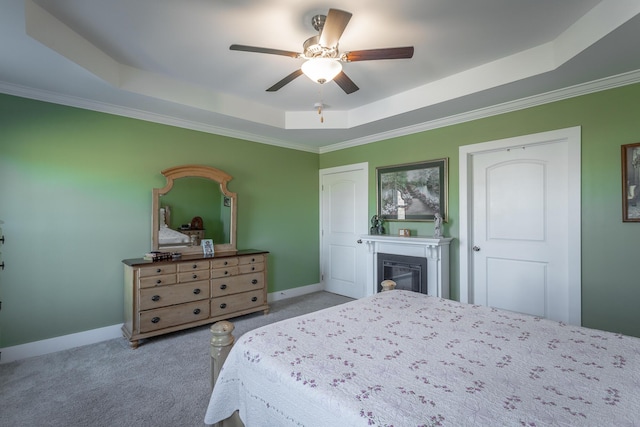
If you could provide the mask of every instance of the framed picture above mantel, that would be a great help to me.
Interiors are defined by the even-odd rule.
[[[624,222],[640,222],[640,143],[622,145],[621,149],[622,169],[622,209]]]
[[[377,168],[377,213],[380,218],[387,221],[434,221],[437,212],[446,222],[447,218],[448,166],[448,158],[439,159]]]

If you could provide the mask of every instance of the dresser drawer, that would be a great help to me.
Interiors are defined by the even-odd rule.
[[[225,278],[211,279],[211,296],[215,297],[239,293],[249,291],[261,289],[264,287],[264,275],[261,273],[257,273],[253,274],[246,274]]]
[[[177,277],[175,273],[170,275],[165,275],[145,277],[140,278],[139,283],[140,281],[140,288],[148,288],[167,285],[171,285],[177,283]]]
[[[209,281],[201,281],[185,284],[180,284],[176,285],[142,289],[140,291],[140,298],[139,302],[140,310],[146,310],[194,301],[204,299],[208,299],[210,295]]]
[[[214,269],[221,268],[238,265],[238,258],[223,258],[219,259],[215,259],[211,260],[211,268]]]
[[[170,274],[176,272],[176,264],[163,264],[161,265],[156,265],[144,267],[139,268],[139,277],[145,277],[159,275]]]
[[[243,274],[255,272],[260,272],[264,270],[264,263],[254,263],[250,264],[240,264],[238,268],[239,268],[239,274]]]
[[[233,276],[238,274],[238,267],[236,266],[233,266],[224,268],[216,269],[212,269],[211,272],[211,277],[212,279],[216,278]]]
[[[207,270],[211,267],[209,261],[195,261],[191,262],[186,262],[178,264],[177,267],[179,273],[191,271],[202,270]]]
[[[139,318],[140,332],[144,333],[206,319],[209,318],[210,300],[205,300],[169,307],[146,311],[141,313]]]
[[[226,313],[232,313],[235,311],[250,309],[254,307],[260,306],[266,303],[264,300],[264,290],[257,290],[255,291],[247,292],[211,299],[211,316],[213,317],[223,315]]]
[[[253,255],[251,256],[243,256],[238,258],[238,261],[240,265],[244,264],[263,263],[264,261],[264,255]]]
[[[183,283],[195,281],[205,280],[209,279],[210,275],[210,270],[196,270],[194,271],[185,272],[181,273],[178,273],[178,282]]]

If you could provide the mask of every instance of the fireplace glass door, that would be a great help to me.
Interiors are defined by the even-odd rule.
[[[378,292],[382,291],[380,283],[384,280],[393,280],[397,284],[396,289],[402,289],[427,294],[427,262],[426,258],[415,257],[382,253],[377,253],[378,279]]]

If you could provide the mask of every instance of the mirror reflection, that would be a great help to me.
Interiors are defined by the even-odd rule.
[[[217,244],[230,243],[231,209],[228,197],[225,206],[225,197],[222,193],[218,183],[205,178],[197,177],[188,177],[174,180],[173,188],[166,194],[160,196],[160,208],[165,210],[165,215],[167,219],[165,223],[167,227],[181,233],[187,237],[187,242],[191,241],[190,236],[196,236],[195,244],[199,245],[202,238],[211,239]],[[173,243],[164,241],[160,238],[160,245]]]
[[[188,165],[167,169],[161,172],[167,179],[167,185],[161,189],[153,189],[152,246],[153,250],[176,252],[191,254],[202,253],[201,242],[204,238],[213,240],[215,251],[236,251],[235,242],[236,194],[228,191],[226,185],[233,177],[220,170],[206,166]]]

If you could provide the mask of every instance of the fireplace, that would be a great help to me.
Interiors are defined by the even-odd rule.
[[[427,258],[384,253],[377,253],[378,281],[378,293],[382,290],[380,283],[384,280],[393,280],[396,284],[396,289],[401,289],[428,294],[427,277]]]
[[[426,281],[427,295],[443,298],[449,298],[449,248],[452,238],[440,238],[416,236],[364,235],[359,240],[367,246],[367,254],[366,260],[367,264],[366,295],[372,295],[378,292],[379,286],[382,281],[377,264],[378,254],[388,254],[420,258],[426,261],[427,266],[423,275]]]

